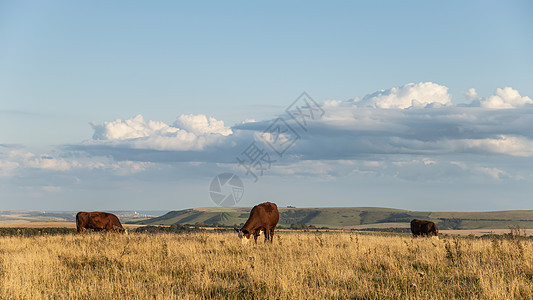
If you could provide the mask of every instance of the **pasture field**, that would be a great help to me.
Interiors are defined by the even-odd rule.
[[[144,234],[136,233],[127,235],[94,233],[85,235],[23,236],[0,237],[0,299],[288,299],[533,299],[533,240],[515,235],[507,238],[480,239],[466,238],[413,238],[407,235],[380,235],[349,233],[282,233],[275,236],[274,243],[242,244],[235,234],[229,233],[200,232],[183,234]]]

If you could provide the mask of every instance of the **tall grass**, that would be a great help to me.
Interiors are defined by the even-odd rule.
[[[132,234],[128,235],[102,234],[23,237],[0,237],[0,299],[163,299],[186,298],[310,299],[317,298],[360,299],[407,298],[430,299],[476,298],[491,299],[533,299],[533,241],[520,238],[487,240],[414,238],[395,236],[361,235],[353,233],[289,233],[276,236],[272,245],[263,243],[242,245],[235,235],[228,233],[193,233],[189,234]]]

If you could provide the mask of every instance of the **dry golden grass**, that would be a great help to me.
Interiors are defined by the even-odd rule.
[[[272,245],[263,243],[242,245],[235,235],[228,233],[195,233],[191,234],[132,234],[128,235],[102,234],[24,237],[0,237],[0,299],[172,299],[181,298],[314,299],[331,298],[350,299],[469,299],[529,299],[533,298],[533,241],[520,239],[504,240],[440,239],[369,235],[360,235],[349,233],[287,233],[276,236]]]

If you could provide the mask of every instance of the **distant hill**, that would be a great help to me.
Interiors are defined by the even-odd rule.
[[[318,208],[280,208],[280,225],[288,227],[292,224],[300,224],[313,225],[317,227],[342,228],[352,228],[356,229],[369,228],[404,228],[409,227],[409,222],[415,218],[434,221],[440,229],[500,229],[518,225],[522,228],[533,229],[533,210],[478,212],[429,212],[373,207],[340,207]],[[187,209],[169,212],[162,216],[135,222],[151,225],[192,224],[204,224],[209,225],[218,224],[231,226],[244,224],[249,216],[250,207],[210,207],[206,208]]]
[[[303,224],[321,227],[354,229],[377,228],[408,228],[410,220],[416,218],[434,221],[441,230],[448,229],[466,230],[473,229],[505,229],[509,227],[518,225],[522,228],[533,229],[533,210],[500,211],[484,212],[428,212],[376,207],[337,207],[315,208],[294,208],[280,207],[280,226],[289,227],[293,224]],[[251,207],[207,207],[172,211],[158,217],[151,217],[160,213],[145,212],[125,211],[113,211],[120,219],[124,223],[155,225],[188,224],[204,224],[209,225],[218,224],[230,226],[239,226],[247,220]],[[0,224],[31,222],[74,222],[76,212],[11,211],[0,211]]]

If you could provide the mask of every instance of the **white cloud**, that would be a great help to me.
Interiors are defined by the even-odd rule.
[[[361,159],[349,160],[324,160],[318,161],[314,160],[284,161],[273,164],[272,168],[265,172],[266,177],[278,176],[305,177],[318,177],[326,179],[334,179],[340,177],[350,176],[355,174],[367,177],[384,177],[395,178],[404,181],[427,182],[445,181],[449,183],[462,181],[469,178],[479,181],[513,179],[520,179],[520,176],[512,176],[500,167],[491,166],[491,162],[451,161],[447,158],[440,157],[432,158],[414,158],[410,156],[394,155],[388,158],[378,161]],[[243,171],[231,165],[225,165],[226,168],[236,172]]]
[[[83,157],[85,156],[63,158],[54,156],[47,154],[37,154],[17,149],[16,150],[0,151],[0,176],[5,177],[10,177],[29,170],[40,170],[58,172],[72,172],[84,170],[99,170],[108,171],[117,175],[128,175],[140,172],[145,170],[153,164],[148,162],[126,161],[114,161],[108,157]]]
[[[366,161],[364,162],[364,166],[371,167],[379,167],[383,164],[382,163],[378,161],[370,160],[371,161]]]
[[[488,175],[494,179],[498,180],[505,176],[507,176],[507,173],[504,171],[497,168],[490,168],[484,167],[479,169],[484,172]]]
[[[512,108],[521,107],[527,104],[532,104],[533,102],[530,98],[526,96],[522,97],[516,89],[509,87],[502,88],[504,89],[499,88],[495,91],[494,95],[485,100],[481,102],[482,107],[493,108]]]
[[[204,114],[196,115],[191,115],[183,115],[179,116],[175,124],[177,128],[178,127],[184,129],[197,135],[202,135],[206,134],[213,133],[219,134],[225,136],[232,134],[232,130],[229,128],[224,126],[224,122],[216,120],[215,118],[209,117],[209,120]]]
[[[24,161],[24,166],[37,169],[44,169],[56,171],[67,171],[77,167],[81,167],[81,164],[76,160],[68,160],[60,158],[54,158],[47,155],[43,155],[39,157],[34,155],[30,160]]]
[[[16,169],[20,167],[19,163],[12,161],[8,161],[0,160],[0,176],[3,177],[11,176]]]
[[[511,178],[511,176],[505,171],[501,169],[495,167],[491,167],[481,166],[477,164],[469,165],[466,163],[455,161],[451,161],[450,164],[456,166],[460,169],[465,172],[469,172],[475,175],[487,176],[492,179],[499,180],[507,178]],[[520,176],[515,176],[517,177],[514,179],[523,180],[524,178]]]
[[[284,164],[280,163],[272,165],[272,174],[294,175],[301,176],[329,176],[336,172],[334,167],[339,165],[336,161],[334,166],[332,162],[324,161],[303,161],[298,161],[288,164]]]
[[[479,98],[479,97],[475,89],[474,88],[470,88],[467,92],[464,93],[464,97],[465,96],[467,100],[472,101],[478,100]]]
[[[426,158],[425,158],[421,161],[423,161],[424,165],[428,165],[437,164],[437,162],[433,160]]]
[[[471,106],[479,106],[484,108],[499,109],[503,109],[518,108],[533,104],[533,100],[526,96],[521,96],[518,91],[510,87],[505,87],[503,88],[497,88],[493,95],[487,98],[479,97],[475,89],[473,88],[470,89],[464,94],[467,99],[471,101]]]
[[[59,186],[43,186],[42,189],[43,191],[48,192],[61,192],[62,190],[63,189]]]
[[[223,121],[219,121],[211,117],[209,119],[204,115],[181,115],[172,126],[160,121],[145,121],[141,114],[134,117],[123,121],[119,119],[101,124],[90,123],[94,130],[93,141],[89,141],[84,144],[89,145],[108,145],[118,147],[124,147],[136,149],[141,149],[182,151],[193,150],[197,151],[203,149],[208,145],[218,144],[223,138],[233,133],[231,129],[224,126]]]
[[[169,135],[174,134],[179,131],[179,129],[158,121],[144,121],[142,115],[138,115],[134,117],[123,121],[119,119],[111,122],[105,122],[101,124],[90,123],[94,130],[93,139],[100,140],[122,140],[140,138],[155,135]]]
[[[108,166],[104,166],[104,168],[110,168],[115,174],[120,175],[128,175],[141,172],[146,170],[146,169],[152,165],[152,163],[144,162],[124,161],[120,161],[111,164]]]
[[[422,107],[431,106],[450,105],[451,103],[447,87],[431,82],[421,82],[419,83],[410,83],[400,87],[396,87],[385,90],[382,90],[366,96],[356,103],[357,107],[392,108],[398,108],[403,109],[413,107]]]
[[[464,147],[472,149],[476,151],[488,153],[502,154],[520,157],[533,157],[533,140],[523,137],[501,135],[497,138],[479,139],[474,140],[468,139],[461,142],[457,147]]]

